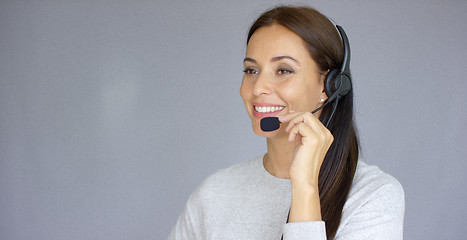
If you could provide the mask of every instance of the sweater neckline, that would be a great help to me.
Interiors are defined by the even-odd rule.
[[[273,175],[266,170],[263,161],[265,154],[261,155],[262,156],[257,157],[256,162],[259,166],[258,168],[259,168],[261,172],[261,176],[267,180],[276,182],[280,184],[290,184],[290,180],[289,179],[279,178]]]

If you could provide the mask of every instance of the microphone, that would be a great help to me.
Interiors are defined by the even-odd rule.
[[[278,118],[279,117],[265,117],[260,120],[260,126],[261,130],[265,132],[269,132],[274,131],[280,128],[280,122]],[[325,102],[325,103],[316,109],[311,112],[313,114],[320,110],[330,102],[328,101]]]
[[[260,126],[262,131],[267,132],[274,131],[280,128],[280,122],[278,118],[279,117],[265,117],[260,120]]]

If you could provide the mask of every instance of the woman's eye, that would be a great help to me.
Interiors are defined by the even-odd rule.
[[[277,73],[280,75],[285,75],[294,73],[294,71],[289,69],[279,69]]]
[[[245,69],[243,71],[244,73],[250,75],[259,73],[258,72],[258,70],[250,68]]]

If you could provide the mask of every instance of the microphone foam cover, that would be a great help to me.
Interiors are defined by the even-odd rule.
[[[260,126],[262,130],[263,131],[267,132],[272,131],[274,131],[280,128],[280,122],[277,117],[265,117],[260,120]]]

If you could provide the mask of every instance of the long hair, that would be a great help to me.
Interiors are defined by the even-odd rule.
[[[322,218],[326,225],[327,239],[333,239],[340,223],[343,208],[350,190],[358,161],[359,147],[355,124],[353,118],[353,90],[339,100],[334,116],[328,126],[333,136],[334,140],[327,153],[321,167],[319,175],[319,190]],[[252,25],[248,33],[247,44],[255,31],[262,27],[276,24],[284,26],[294,32],[303,39],[312,58],[317,64],[321,71],[325,71],[341,67],[344,55],[343,44],[336,28],[328,18],[311,7],[300,7],[280,6],[263,13]],[[332,112],[332,103],[323,108],[320,117],[321,122],[327,122]]]

